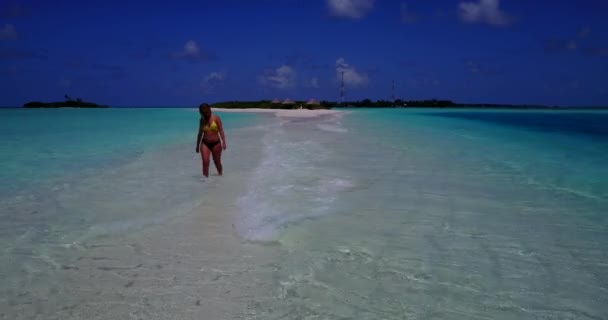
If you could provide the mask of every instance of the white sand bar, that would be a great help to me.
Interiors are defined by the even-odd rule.
[[[229,112],[252,113],[274,113],[276,117],[283,118],[289,118],[293,117],[302,118],[309,118],[333,114],[337,114],[343,112],[336,110],[320,109],[316,110],[302,109],[273,109],[251,108],[212,108],[212,111],[221,112]]]

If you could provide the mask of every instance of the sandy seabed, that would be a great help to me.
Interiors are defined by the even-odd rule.
[[[212,108],[212,111],[223,112],[255,113],[274,113],[276,117],[283,118],[310,118],[327,115],[337,114],[343,112],[337,110],[319,109],[315,110],[303,109],[273,109],[251,108],[238,109],[226,108]]]
[[[273,243],[262,244],[245,241],[236,234],[233,224],[239,211],[236,202],[240,195],[238,188],[232,188],[242,183],[242,175],[247,173],[230,171],[225,177],[214,176],[204,183],[204,204],[181,216],[163,224],[108,236],[101,236],[67,246],[57,256],[65,256],[55,268],[51,283],[43,279],[32,279],[31,286],[10,292],[6,299],[0,298],[0,319],[256,319],[256,305],[274,299],[275,278],[279,265],[277,257],[279,248]],[[233,109],[212,108],[216,112],[236,112],[275,115],[278,120],[300,119],[310,121],[344,112],[335,110]],[[248,134],[232,132],[231,139],[238,145],[252,148],[250,155],[259,149],[252,144]],[[196,158],[192,163],[180,164],[197,173],[201,162]]]
[[[92,239],[65,249],[65,253],[75,257],[66,260],[71,262],[57,266],[52,284],[32,282],[32,286],[13,293],[9,300],[0,299],[0,319],[218,319],[250,319],[254,316],[249,313],[253,303],[272,298],[272,276],[275,271],[276,251],[273,245],[262,245],[245,242],[235,234],[232,225],[236,210],[212,200],[231,192],[219,182],[220,177],[215,176],[217,187],[207,191],[210,200],[188,214],[165,224],[134,231],[130,233]]]

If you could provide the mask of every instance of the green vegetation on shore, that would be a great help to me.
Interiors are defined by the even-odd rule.
[[[458,103],[448,100],[439,100],[435,99],[425,100],[404,100],[398,99],[393,101],[387,100],[379,100],[373,101],[369,99],[362,99],[364,100],[339,102],[333,101],[304,101],[300,100],[283,102],[275,100],[243,101],[228,101],[213,103],[213,108],[240,109],[258,108],[265,109],[308,109],[312,110],[319,109],[348,108],[451,108],[474,109],[555,109],[564,110],[571,109],[582,110],[586,109],[593,110],[603,110],[608,109],[608,107],[562,106],[555,106],[522,104],[518,105],[508,104],[472,104]],[[65,101],[51,102],[41,102],[35,101],[24,104],[22,108],[108,108],[108,106],[84,101],[79,98],[74,100],[66,95]]]
[[[322,104],[307,104],[307,101],[293,101],[293,103],[285,104],[281,103],[273,102],[269,100],[263,100],[259,101],[231,101],[215,103],[214,102],[213,107],[218,108],[223,108],[244,109],[251,108],[274,109],[298,109],[301,107],[304,109],[328,109],[329,107]]]
[[[330,101],[321,101],[314,104],[309,104],[305,101],[295,101],[287,104],[280,102],[267,100],[255,101],[232,101],[215,103],[212,107],[223,108],[251,108],[274,109],[314,109],[351,108],[476,108],[499,109],[567,109],[575,108],[580,109],[584,107],[564,107],[539,105],[488,104],[468,104],[458,103],[448,100],[439,100],[435,99],[425,100],[404,100],[398,99],[394,101],[384,100],[373,101],[369,99],[363,99],[365,100],[340,102]]]
[[[25,103],[23,106],[25,108],[107,108],[108,106],[103,105],[99,105],[95,103],[83,101],[79,98],[73,100],[67,95],[65,95],[65,101],[51,102],[39,102],[37,101]]]
[[[491,104],[474,104],[456,103],[450,100],[439,100],[435,99],[425,100],[404,100],[398,99],[393,101],[383,100],[372,101],[369,99],[363,99],[365,100],[340,103],[333,103],[332,107],[349,107],[354,108],[361,107],[402,108],[410,107],[413,108],[500,108],[519,109],[560,108],[555,106],[535,105]]]

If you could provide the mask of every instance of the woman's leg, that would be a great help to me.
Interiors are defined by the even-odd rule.
[[[213,148],[212,153],[214,163],[219,175],[223,175],[223,167],[221,161],[222,148],[221,143],[217,143]]]
[[[207,146],[203,143],[201,143],[201,148],[202,166],[203,176],[208,177],[209,175],[210,154],[211,152]]]

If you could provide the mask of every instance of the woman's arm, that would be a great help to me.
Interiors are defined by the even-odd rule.
[[[202,129],[202,120],[203,119],[199,120],[199,125],[197,137],[196,148],[196,153],[198,153],[200,149],[200,145],[203,132]]]
[[[222,142],[222,147],[225,151],[227,147],[226,143],[226,140],[224,132],[222,123],[220,118],[218,117],[220,116],[216,116],[217,120],[218,127]]]

